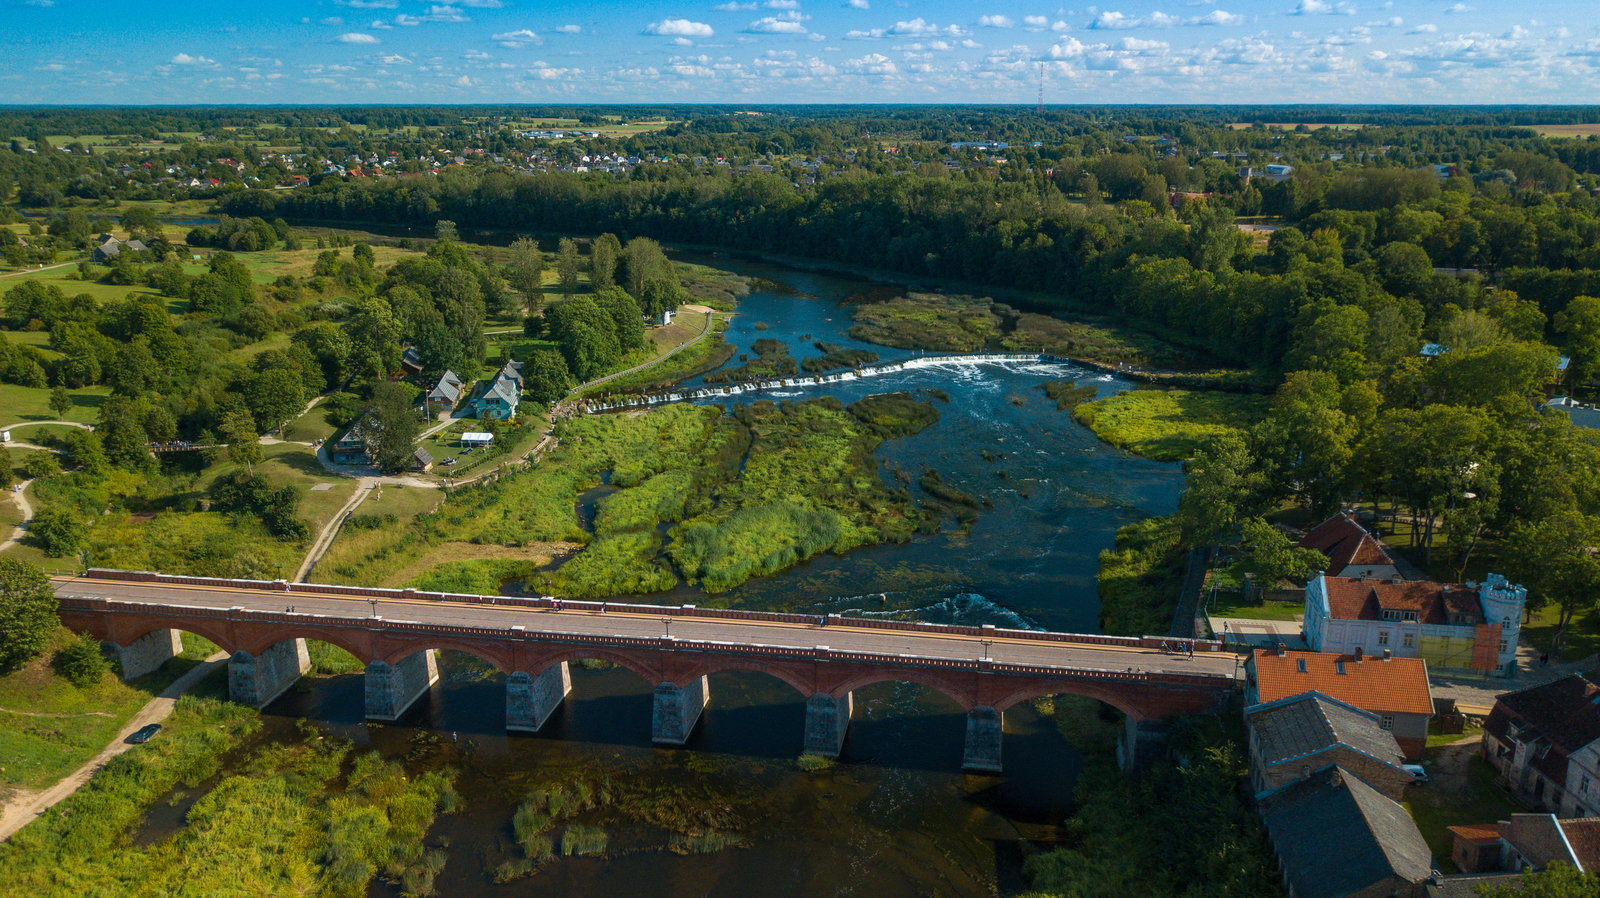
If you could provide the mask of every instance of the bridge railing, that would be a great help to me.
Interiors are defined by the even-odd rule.
[[[185,605],[163,605],[173,617],[295,626],[412,633],[420,635],[489,638],[611,648],[640,648],[692,652],[706,652],[786,659],[800,658],[864,664],[884,664],[906,667],[1145,682],[1156,684],[1213,688],[1234,681],[1233,677],[1221,675],[1167,673],[1130,668],[1119,670],[1099,667],[1031,665],[980,659],[949,658],[837,649],[824,646],[784,646],[675,638],[567,633],[528,629],[520,625],[508,627],[451,625],[367,617],[348,617]],[[151,614],[150,604],[101,598],[65,597],[57,599],[61,609],[86,612]]]
[[[686,617],[810,625],[825,617],[830,626],[914,632],[931,634],[1134,648],[1157,648],[1177,645],[1180,641],[1162,636],[1128,637],[977,626],[804,614],[701,608],[694,605],[667,606],[560,599],[563,606],[574,611],[599,611],[604,607],[621,611],[673,617]],[[149,572],[91,569],[85,578],[310,594],[341,595],[368,599],[411,600],[548,609],[558,601],[555,597],[515,597],[302,583],[176,576]],[[1197,653],[1223,651],[1222,642],[1214,640],[1189,640]]]

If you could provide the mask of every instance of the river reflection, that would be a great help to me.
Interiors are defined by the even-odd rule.
[[[710,677],[711,700],[685,749],[661,749],[650,745],[651,685],[623,668],[572,668],[573,691],[538,735],[505,733],[503,677],[466,655],[441,653],[441,681],[395,725],[363,723],[363,685],[361,676],[319,678],[270,705],[261,740],[301,739],[297,720],[421,768],[455,767],[463,810],[437,820],[428,844],[448,844],[449,861],[436,883],[440,896],[619,894],[633,896],[863,896],[982,895],[1021,888],[1019,866],[1025,840],[1048,843],[1071,811],[1071,789],[1081,763],[1054,726],[1025,704],[1006,711],[1005,777],[969,776],[960,771],[965,715],[953,701],[918,685],[886,683],[860,689],[840,765],[813,773],[797,769],[805,703],[791,687],[759,673],[730,671]],[[520,856],[510,826],[517,804],[534,783],[598,775],[666,797],[685,789],[715,797],[733,809],[742,846],[689,856],[666,851],[669,831],[631,816],[625,807],[589,812],[582,821],[606,829],[612,844],[607,857],[559,858],[531,877],[496,884],[491,873],[501,862]],[[398,889],[378,881],[369,894],[398,897]]]

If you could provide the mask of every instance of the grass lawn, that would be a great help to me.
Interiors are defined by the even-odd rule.
[[[1243,601],[1237,592],[1219,591],[1211,601],[1207,609],[1212,616],[1289,622],[1298,620],[1305,610],[1301,603],[1266,601],[1259,604],[1250,604]]]
[[[302,442],[313,442],[319,439],[325,440],[331,439],[339,427],[329,420],[329,410],[320,404],[284,427],[284,438],[291,441]]]
[[[1263,417],[1270,401],[1267,397],[1231,393],[1176,390],[1132,390],[1079,406],[1074,413],[1077,420],[1091,429],[1104,441],[1142,456],[1159,461],[1177,461],[1189,458],[1216,436],[1250,427]]]
[[[57,420],[57,415],[49,407],[50,389],[24,387],[13,384],[0,384],[0,427],[33,421]],[[97,421],[99,408],[110,394],[110,387],[96,386],[68,392],[73,401],[73,407],[67,411],[65,420],[93,423]],[[29,428],[23,428],[13,434],[13,439],[29,440]]]
[[[1430,732],[1426,739],[1426,747],[1428,751],[1468,739],[1480,739],[1483,731],[1482,726],[1474,722],[1470,717],[1467,725],[1462,733],[1450,734],[1438,734]]]
[[[299,516],[309,522],[314,532],[325,526],[350,497],[357,486],[357,480],[328,473],[321,466],[310,448],[290,443],[262,446],[264,460],[254,468],[255,473],[265,478],[275,487],[294,486],[300,494]],[[239,468],[225,459],[206,472],[208,476],[199,487],[201,492],[209,493],[215,483],[234,474]],[[324,491],[311,491],[312,486],[325,483],[332,484],[332,488]]]
[[[1443,872],[1457,872],[1450,858],[1454,840],[1447,827],[1458,825],[1492,823],[1526,810],[1515,803],[1506,792],[1494,783],[1496,772],[1483,758],[1474,753],[1468,762],[1466,777],[1451,777],[1453,788],[1446,788],[1447,784],[1435,775],[1433,783],[1418,787],[1408,787],[1403,804],[1411,814]]]
[[[1600,651],[1600,613],[1592,609],[1576,613],[1565,634],[1559,660],[1565,662],[1579,661]],[[1542,650],[1549,650],[1553,644],[1559,620],[1559,608],[1548,607],[1533,614],[1530,621],[1522,627],[1523,637]]]
[[[83,689],[56,675],[49,665],[54,651],[75,637],[63,627],[52,633],[50,646],[43,655],[18,670],[0,677],[0,759],[0,795],[19,788],[32,789],[51,784],[101,750],[130,716],[170,683],[197,663],[198,659],[179,658],[169,661],[163,668],[128,684],[118,680],[115,671],[107,672],[99,683]]]

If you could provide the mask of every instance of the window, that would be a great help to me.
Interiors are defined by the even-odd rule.
[[[1414,642],[1414,634],[1410,632],[1403,633],[1403,639],[1402,646],[1408,648],[1412,647]]]
[[[1389,644],[1389,631],[1380,631],[1378,639],[1378,645],[1385,645]]]
[[[1504,638],[1499,643],[1498,653],[1503,654],[1507,651],[1507,642]]]
[[[1396,610],[1384,610],[1382,613],[1382,619],[1386,621],[1397,621],[1401,620],[1401,613]]]
[[[1336,660],[1335,662],[1336,674],[1342,675],[1346,673],[1345,666],[1345,662],[1341,660]]]
[[[1590,780],[1588,776],[1582,776],[1579,789],[1580,794],[1589,792]]]
[[[1387,715],[1381,716],[1380,727],[1385,730],[1393,730],[1394,719],[1393,716]]]
[[[1306,661],[1302,658],[1296,660],[1297,670],[1300,673],[1306,673]]]

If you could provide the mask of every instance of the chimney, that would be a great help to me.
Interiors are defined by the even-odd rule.
[[[1397,573],[1391,577],[1391,584],[1397,586],[1401,585],[1403,581],[1402,577]]]
[[[1367,581],[1369,572],[1363,568],[1358,574],[1360,581],[1364,583]]]
[[[1276,655],[1281,658],[1286,656],[1286,643],[1280,641],[1276,645]]]
[[[1337,767],[1330,772],[1329,783],[1330,787],[1336,790],[1340,789],[1343,785],[1341,772]]]
[[[1359,664],[1363,661],[1363,649],[1359,646],[1354,649],[1353,658],[1355,662]]]
[[[1383,660],[1387,661],[1391,660],[1392,652],[1388,647],[1383,650]]]

